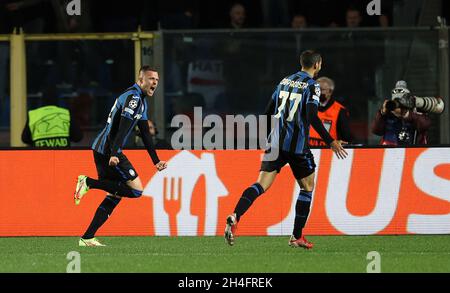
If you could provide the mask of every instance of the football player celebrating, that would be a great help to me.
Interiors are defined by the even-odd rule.
[[[94,237],[97,230],[104,224],[120,201],[122,197],[138,198],[142,195],[143,187],[137,172],[122,151],[128,137],[136,125],[139,127],[145,147],[158,171],[164,170],[167,166],[166,162],[160,161],[154,149],[149,130],[147,113],[148,109],[146,97],[152,97],[157,87],[159,79],[158,72],[148,66],[144,66],[140,69],[138,81],[117,98],[108,117],[106,125],[93,142],[92,148],[98,175],[98,180],[83,175],[79,175],[74,198],[77,205],[89,189],[100,189],[109,193],[98,208],[91,223],[79,241],[79,246],[104,246]]]

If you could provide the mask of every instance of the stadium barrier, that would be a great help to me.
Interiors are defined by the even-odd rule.
[[[450,233],[450,148],[389,148],[385,149],[350,149],[347,160],[338,160],[330,150],[313,150],[317,166],[316,179],[317,186],[313,196],[313,206],[305,233],[310,235],[441,234]],[[145,187],[144,194],[140,199],[124,199],[97,235],[222,235],[226,217],[233,209],[243,190],[256,181],[262,151],[159,151],[161,159],[169,161],[169,168],[157,174],[145,150],[127,150],[126,154],[139,173]],[[0,236],[77,236],[83,233],[106,192],[93,190],[88,193],[79,206],[74,206],[73,195],[77,176],[81,174],[96,177],[92,154],[90,150],[2,150],[0,154]],[[299,189],[289,168],[284,167],[270,190],[256,201],[239,224],[239,235],[290,235],[294,217],[294,207]]]

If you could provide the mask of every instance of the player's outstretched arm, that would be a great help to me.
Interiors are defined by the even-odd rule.
[[[306,112],[307,110],[307,117],[311,125],[325,142],[331,147],[332,151],[336,154],[339,159],[343,159],[347,157],[348,154],[342,145],[347,143],[339,140],[334,140],[325,128],[317,114],[318,112],[318,106],[314,103],[307,103]]]
[[[138,127],[140,131],[142,138],[144,144],[151,159],[158,171],[161,171],[167,168],[167,162],[163,161],[160,161],[155,150],[150,134],[148,123],[146,120],[140,120],[138,123]]]

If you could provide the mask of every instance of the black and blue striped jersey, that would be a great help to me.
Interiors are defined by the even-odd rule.
[[[274,105],[274,113],[275,123],[268,140],[270,147],[295,154],[303,154],[309,152],[308,142],[309,138],[309,132],[310,122],[307,117],[307,104],[319,105],[319,98],[321,94],[320,86],[307,72],[300,71],[283,79],[279,84],[273,94],[271,103]]]
[[[126,143],[129,136],[132,132],[139,120],[148,120],[147,111],[148,107],[145,95],[141,89],[136,83],[133,86],[129,88],[115,100],[115,102],[108,116],[106,125],[93,142],[92,149],[102,154],[109,155],[113,152],[112,147],[118,133],[120,123],[121,119],[127,119],[131,121],[130,125],[123,138],[118,138],[122,141],[119,142],[119,149],[113,151],[121,152],[123,147]]]

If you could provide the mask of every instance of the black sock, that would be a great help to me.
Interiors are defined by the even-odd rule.
[[[242,195],[235,208],[234,213],[236,213],[237,219],[237,221],[239,221],[241,216],[245,213],[252,204],[256,198],[258,198],[261,194],[265,193],[263,188],[259,183],[255,183],[244,191]]]
[[[93,219],[91,223],[86,231],[82,237],[84,239],[89,239],[93,238],[98,229],[103,225],[112,213],[115,207],[117,206],[121,199],[108,195],[102,202],[97,209]]]
[[[305,225],[309,215],[312,195],[312,192],[301,191],[298,197],[296,205],[296,214],[294,224],[293,232],[292,235],[296,238],[294,239],[299,239],[302,235],[302,229],[303,229]]]
[[[122,197],[137,198],[141,196],[142,195],[142,191],[137,190],[133,189],[124,183],[107,180],[96,180],[88,177],[86,180],[86,183],[90,189],[98,189],[103,190],[110,193],[110,194],[122,196]]]

